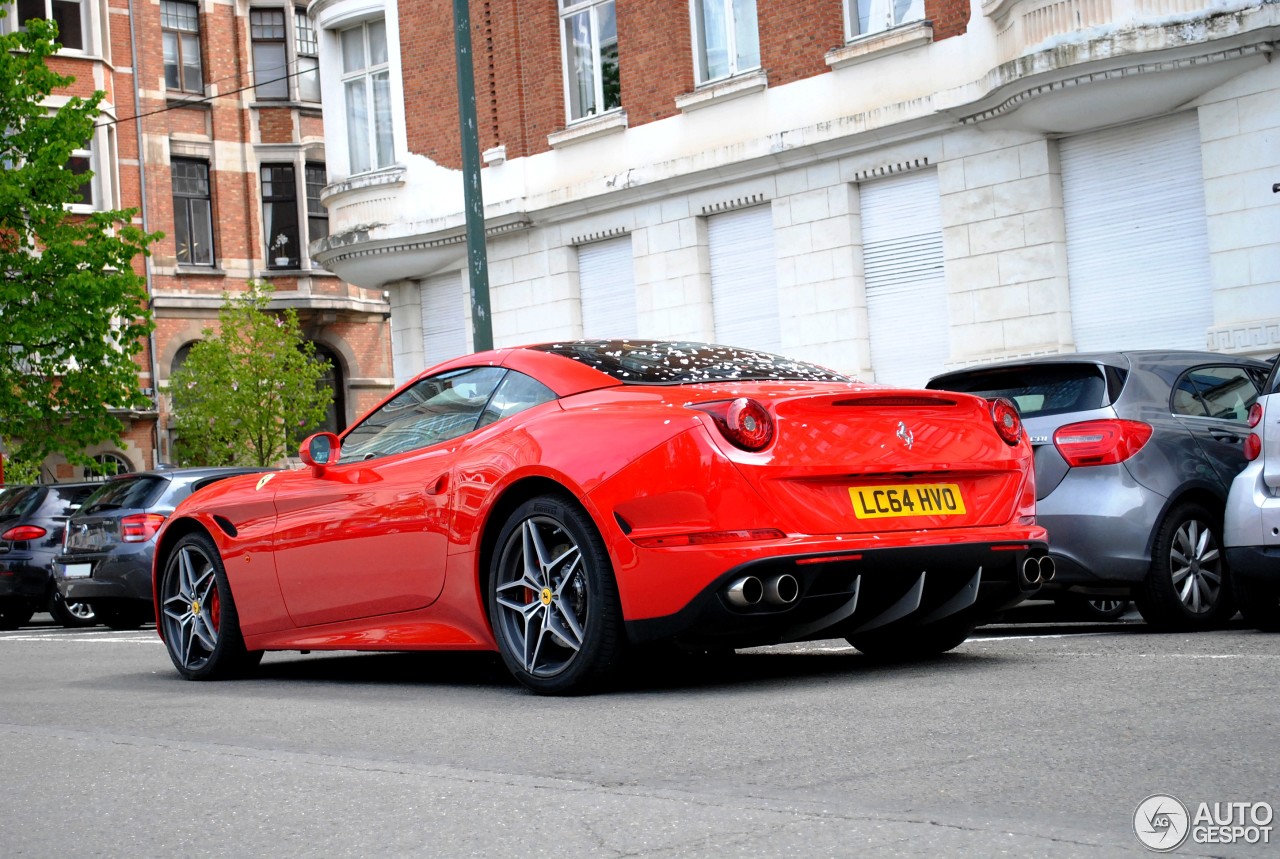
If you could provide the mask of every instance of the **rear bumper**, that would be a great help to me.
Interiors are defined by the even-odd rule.
[[[1280,546],[1249,546],[1247,547],[1229,547],[1224,550],[1228,568],[1233,577],[1241,577],[1275,583],[1280,583]]]
[[[154,542],[122,546],[108,553],[59,556],[54,565],[54,579],[59,591],[66,600],[90,602],[103,599],[128,599],[152,602],[151,564],[154,551]],[[64,574],[66,565],[91,564],[91,574],[87,577],[68,578]]]
[[[30,556],[19,553],[0,554],[0,599],[20,599],[38,602],[48,598],[51,593],[51,580],[49,570],[43,565],[33,560]]]
[[[891,625],[901,628],[925,625],[966,613],[976,621],[1019,603],[1038,589],[1019,582],[1019,571],[1027,557],[1044,557],[1047,543],[1034,541],[969,543],[858,550],[762,558],[738,565],[718,577],[676,614],[627,622],[628,637],[635,643],[671,638],[702,646],[743,647],[813,639],[840,638]],[[728,595],[729,586],[750,575],[765,583],[783,576],[794,576],[799,595],[788,604],[774,604],[764,600],[749,606],[735,605]]]

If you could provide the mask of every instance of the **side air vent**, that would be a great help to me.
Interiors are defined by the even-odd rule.
[[[216,514],[213,518],[215,522],[222,531],[229,536],[235,538],[238,534],[238,530],[230,520],[223,516]]]

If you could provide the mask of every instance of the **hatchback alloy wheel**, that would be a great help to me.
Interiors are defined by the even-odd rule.
[[[1235,611],[1235,603],[1227,583],[1220,536],[1220,520],[1198,503],[1185,503],[1176,507],[1160,525],[1154,547],[1151,568],[1146,579],[1135,591],[1135,601],[1145,620],[1154,627],[1169,629],[1202,629],[1222,625]]]

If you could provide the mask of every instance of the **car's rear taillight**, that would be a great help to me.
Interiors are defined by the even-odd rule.
[[[990,400],[990,408],[992,419],[998,434],[1008,445],[1015,446],[1021,438],[1021,421],[1016,407],[1013,402],[1006,398],[1001,397]]]
[[[763,450],[772,442],[774,434],[774,420],[762,404],[750,398],[741,397],[730,401],[696,404],[689,406],[711,415],[723,435],[738,448],[753,452]]]
[[[1246,438],[1243,445],[1243,454],[1247,462],[1251,462],[1255,460],[1260,456],[1262,449],[1262,441],[1260,436],[1256,433],[1250,433]]]
[[[145,542],[149,540],[156,534],[166,517],[160,514],[148,513],[146,514],[134,514],[122,518],[120,525],[121,538],[123,542]]]
[[[1053,440],[1056,447],[1069,466],[1076,467],[1115,464],[1125,461],[1140,451],[1153,434],[1152,426],[1142,422],[1116,419],[1104,419],[1071,424],[1060,428],[1054,433]]]
[[[45,536],[48,532],[44,528],[32,525],[22,525],[9,529],[0,535],[0,541],[18,542],[23,541],[37,540]]]

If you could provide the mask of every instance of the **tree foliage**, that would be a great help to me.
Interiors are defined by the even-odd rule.
[[[294,310],[275,313],[266,311],[273,290],[266,283],[254,282],[247,293],[226,298],[219,314],[219,330],[204,329],[204,339],[193,346],[182,366],[171,376],[169,388],[179,438],[178,457],[182,464],[270,466],[295,450],[299,433],[322,422],[333,392],[319,383],[328,370],[328,362],[315,356],[315,346],[302,338]]]
[[[89,464],[84,448],[109,440],[119,441],[124,425],[111,409],[151,409],[151,400],[140,390],[136,358],[151,328],[145,279],[134,270],[134,262],[160,234],[147,234],[133,224],[134,210],[71,214],[67,205],[81,201],[78,189],[87,176],[67,169],[73,150],[83,148],[92,135],[103,93],[97,91],[90,99],[71,98],[53,112],[48,98],[74,81],[51,70],[45,60],[58,49],[55,24],[38,19],[27,22],[27,30],[0,34],[0,273],[0,441],[16,464],[36,464],[55,451],[73,461]],[[0,0],[0,11],[13,15],[13,6]]]

